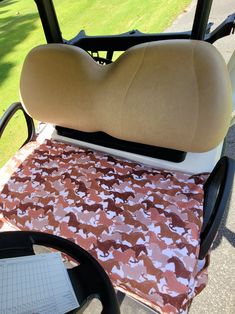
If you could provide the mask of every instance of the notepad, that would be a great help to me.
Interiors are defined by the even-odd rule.
[[[0,313],[3,314],[20,314],[56,314],[54,313],[63,314],[79,307],[79,305],[66,269],[62,261],[60,253],[49,253],[23,257],[0,259]]]

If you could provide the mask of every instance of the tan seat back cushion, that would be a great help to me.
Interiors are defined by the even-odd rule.
[[[213,46],[204,42],[183,40],[173,40],[147,43],[135,46],[128,50],[112,64],[104,66],[96,63],[85,51],[76,47],[65,45],[53,44],[36,47],[28,54],[23,67],[20,84],[20,93],[22,102],[26,110],[33,118],[61,126],[88,132],[103,131],[112,136],[125,140],[191,152],[198,152],[207,151],[218,145],[224,137],[229,125],[231,114],[231,87],[227,69],[222,57]]]
[[[235,51],[234,51],[230,59],[228,64],[228,68],[229,72],[232,85],[233,101],[233,111],[235,111]]]

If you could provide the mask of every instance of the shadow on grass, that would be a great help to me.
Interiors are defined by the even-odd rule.
[[[3,14],[7,13],[9,11],[7,10],[1,10],[0,13],[0,15]],[[0,2],[0,6],[1,8],[1,4]]]
[[[36,13],[29,13],[31,14],[17,15],[12,15],[8,17],[0,17],[0,48],[1,46],[0,55],[0,87],[3,82],[8,76],[11,69],[16,63],[12,62],[4,61],[4,58],[13,51],[16,50],[18,45],[21,44],[36,27],[35,24],[37,20],[38,16]],[[6,7],[13,4],[17,1],[13,1],[9,0],[11,1],[6,1],[0,2],[0,11],[3,7],[8,8]],[[2,13],[5,11],[5,13],[9,11],[8,9],[0,12]]]
[[[0,1],[0,8],[3,8],[12,4],[16,3],[18,1],[12,0],[4,0]]]

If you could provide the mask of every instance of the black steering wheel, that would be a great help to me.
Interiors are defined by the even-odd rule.
[[[87,252],[79,246],[68,240],[57,236],[45,233],[29,231],[11,231],[9,232],[0,232],[0,258],[18,257],[21,256],[34,255],[33,245],[40,245],[55,249],[66,254],[71,257],[79,263],[79,265],[73,268],[67,270],[78,301],[80,305],[79,309],[76,309],[76,313],[82,313],[87,304],[92,298],[96,297],[100,299],[103,308],[101,314],[119,314],[120,312],[118,303],[115,291],[109,278],[99,263]]]

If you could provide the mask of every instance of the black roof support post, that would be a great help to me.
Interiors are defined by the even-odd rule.
[[[63,40],[59,25],[54,7],[53,2],[52,0],[35,0],[38,10],[42,24],[44,31],[46,37],[47,43],[63,43]]]
[[[198,0],[194,20],[193,27],[191,35],[191,39],[202,40],[204,40],[206,32],[207,26],[208,21],[211,8],[213,0]]]

